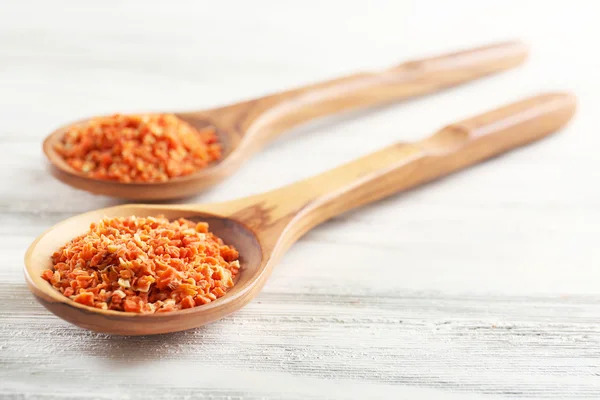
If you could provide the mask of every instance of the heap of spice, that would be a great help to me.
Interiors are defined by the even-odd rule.
[[[238,252],[209,231],[209,225],[203,222],[195,223],[185,219],[171,221],[162,217],[149,217],[105,218],[97,223],[92,223],[88,232],[72,240],[52,255],[53,268],[44,271],[41,276],[64,295],[81,304],[102,309],[141,313],[165,312],[189,308],[206,304],[224,295],[234,284],[233,280],[240,268]]]
[[[125,182],[160,182],[195,172],[222,158],[222,151],[215,131],[212,127],[199,131],[172,114],[116,115],[108,117],[99,117],[82,124],[71,126],[64,134],[61,141],[55,145],[55,151],[74,169],[92,178]]]

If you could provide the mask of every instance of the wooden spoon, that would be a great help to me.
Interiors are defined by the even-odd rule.
[[[416,143],[397,144],[312,178],[266,193],[228,202],[199,205],[125,205],[93,211],[70,218],[50,229],[34,241],[25,255],[25,275],[29,287],[39,302],[56,315],[76,325],[99,332],[129,335],[144,335],[179,331],[201,326],[225,316],[243,307],[258,294],[277,261],[296,240],[310,229],[332,217],[349,210],[432,180],[512,149],[542,138],[565,125],[575,113],[576,101],[572,95],[556,93],[540,95],[443,128],[432,136]],[[93,308],[76,303],[61,294],[40,276],[43,270],[52,267],[51,256],[58,248],[87,230],[91,222],[97,221],[104,217],[153,216],[163,214],[170,219],[182,217],[207,221],[212,231],[240,251],[242,268],[235,286],[224,296],[209,304],[187,310],[145,315]]]
[[[433,92],[500,71],[515,67],[523,62],[527,54],[527,49],[522,43],[509,42],[422,60],[409,62],[384,71],[359,74],[210,110],[175,114],[199,129],[214,126],[224,149],[224,157],[221,161],[190,175],[156,183],[126,183],[90,178],[70,167],[54,149],[55,144],[60,141],[68,126],[60,128],[47,137],[43,145],[44,152],[50,162],[50,170],[55,177],[74,187],[95,193],[136,200],[163,200],[190,196],[222,180],[231,174],[271,139],[283,132],[310,120],[339,112],[353,110],[404,99]]]

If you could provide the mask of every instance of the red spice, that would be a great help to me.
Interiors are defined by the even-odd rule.
[[[59,143],[55,146],[55,150],[73,169],[93,178],[126,182],[158,182],[190,174],[221,158],[222,154],[215,130],[210,128],[199,131],[172,114],[150,114],[148,115],[118,115],[96,118],[82,124],[73,126],[68,129]]]
[[[88,232],[74,239],[56,252],[52,258],[54,268],[43,271],[41,276],[62,293],[76,302],[97,308],[142,313],[164,312],[194,307],[208,303],[224,295],[234,284],[233,279],[239,271],[238,252],[208,230],[208,223],[195,223],[184,218],[171,222],[163,217],[152,218],[129,217],[125,218],[106,218],[97,223],[92,223]]]

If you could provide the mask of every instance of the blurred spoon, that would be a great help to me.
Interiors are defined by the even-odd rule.
[[[199,129],[211,126],[215,128],[224,151],[222,160],[192,174],[156,183],[129,183],[91,178],[69,166],[55,150],[55,145],[61,140],[69,125],[60,128],[48,136],[44,142],[43,149],[50,163],[50,170],[54,176],[68,185],[94,193],[135,200],[164,200],[190,196],[221,181],[234,172],[252,155],[277,135],[296,126],[316,118],[345,111],[354,110],[392,102],[434,92],[517,66],[526,59],[527,47],[520,42],[508,42],[416,61],[407,62],[383,71],[362,73],[219,108],[194,112],[175,113],[178,117]]]

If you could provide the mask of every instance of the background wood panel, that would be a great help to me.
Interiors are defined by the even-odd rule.
[[[171,399],[480,398],[600,398],[600,247],[600,172],[597,109],[600,99],[600,61],[595,50],[600,31],[593,2],[561,1],[448,2],[424,1],[180,1],[175,3],[151,1],[94,2],[29,0],[16,2],[0,1],[0,183],[0,362],[0,397],[10,399],[133,399],[155,397]],[[458,89],[398,105],[313,123],[281,137],[229,181],[192,201],[224,200],[263,191],[315,174],[396,141],[416,139],[445,124],[535,93],[548,90],[574,90],[581,100],[577,119],[559,135],[449,178],[340,217],[306,235],[283,260],[258,299],[237,314],[202,329],[157,337],[125,338],[90,333],[58,320],[33,301],[22,278],[22,257],[34,237],[57,222],[76,213],[120,203],[71,189],[52,179],[44,168],[40,140],[56,126],[82,117],[119,111],[186,110],[215,106],[356,71],[381,68],[409,59],[511,38],[522,38],[532,46],[532,56],[523,68]]]

